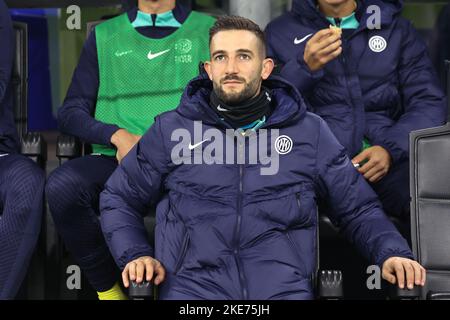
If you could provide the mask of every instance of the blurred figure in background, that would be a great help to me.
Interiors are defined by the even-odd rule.
[[[409,229],[409,133],[414,130],[444,125],[446,117],[446,97],[440,86],[425,45],[410,22],[401,17],[402,1],[394,0],[294,0],[292,10],[271,22],[266,31],[268,42],[268,55],[276,59],[282,76],[293,83],[301,92],[311,110],[322,117],[328,124],[340,143],[344,145],[355,166],[370,184],[379,197],[387,214],[398,217],[403,223],[406,237]],[[373,9],[378,8],[380,14],[377,22]]]
[[[12,23],[7,7],[3,0],[0,0],[0,299],[13,299],[17,293],[26,274],[39,234],[43,209],[43,197],[45,178],[44,172],[31,160],[19,154],[20,150],[19,139],[14,121],[14,114],[12,82],[12,68],[14,60],[15,44]]]
[[[446,73],[445,70],[445,60],[450,60],[450,4],[446,4],[448,5],[444,6],[436,22],[434,29],[433,29],[429,43],[430,56],[436,69],[440,79],[443,85],[445,85],[447,80],[445,78]]]

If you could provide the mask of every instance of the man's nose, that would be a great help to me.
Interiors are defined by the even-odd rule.
[[[226,70],[227,74],[233,74],[238,73],[237,67],[237,63],[233,60],[235,59],[229,59],[227,63],[227,65]]]

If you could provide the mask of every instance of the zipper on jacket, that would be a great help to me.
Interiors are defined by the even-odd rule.
[[[239,248],[239,242],[240,232],[242,220],[242,207],[243,185],[243,176],[244,172],[243,171],[244,165],[240,163],[239,168],[239,187],[237,208],[238,212],[237,213],[237,221],[235,239],[235,247],[233,252],[234,254],[238,269],[239,279],[242,290],[243,301],[244,300],[248,299],[248,294],[247,289],[245,284],[246,282],[243,272],[242,265],[239,256],[240,249]],[[238,147],[238,158],[243,151],[243,142],[240,139]]]
[[[334,18],[335,25],[339,28],[341,27],[341,25],[342,19],[340,18]]]
[[[301,198],[301,194],[302,193],[298,192],[294,195],[296,196],[296,201],[300,216],[302,211],[302,207],[301,202],[302,204]],[[307,217],[306,215],[302,221],[301,220],[301,225],[304,226],[309,226],[312,218],[311,217],[308,213]]]
[[[175,269],[174,273],[177,274],[181,268],[184,261],[186,255],[189,242],[189,235],[186,230],[186,233],[184,237],[180,253]]]
[[[296,199],[299,211],[300,209],[301,211],[301,205],[300,194],[298,193],[296,193]]]
[[[357,105],[355,103],[351,91],[350,93],[349,85],[348,80],[349,82],[350,76],[348,71],[348,67],[346,61],[346,51],[348,39],[343,38],[342,41],[342,57],[341,59],[343,64],[344,70],[346,87],[347,93],[350,98],[352,102],[351,108],[352,122],[356,124],[356,118],[355,114]],[[356,126],[353,126],[352,131],[353,131],[352,138],[353,136],[352,143],[352,149],[357,143]]]

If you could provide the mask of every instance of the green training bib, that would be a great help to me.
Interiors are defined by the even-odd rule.
[[[114,124],[134,134],[141,135],[149,128],[158,114],[174,109],[178,106],[181,96],[188,82],[198,75],[200,62],[209,60],[209,29],[214,23],[214,18],[192,11],[181,27],[167,37],[160,39],[149,38],[139,33],[131,24],[126,13],[100,24],[95,28],[99,67],[99,77],[100,81],[95,114],[95,119],[108,124]],[[116,150],[108,146],[93,144],[93,152],[111,156],[115,156]]]

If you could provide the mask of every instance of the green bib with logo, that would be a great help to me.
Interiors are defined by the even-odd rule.
[[[100,24],[95,28],[99,67],[99,76],[100,80],[95,113],[95,119],[108,124],[114,124],[134,134],[141,135],[149,128],[158,114],[174,109],[178,106],[182,94],[188,82],[198,75],[199,69],[199,62],[209,60],[209,29],[214,23],[214,18],[192,11],[184,23],[173,33],[163,39],[154,39],[146,37],[138,32],[131,24],[126,13]],[[93,144],[93,152],[111,156],[115,156],[116,150],[107,146]]]

